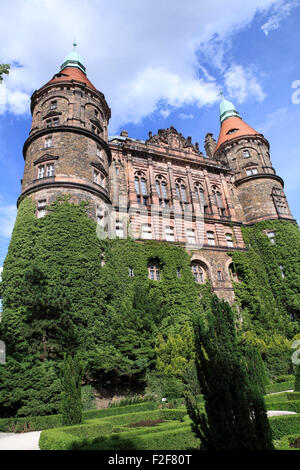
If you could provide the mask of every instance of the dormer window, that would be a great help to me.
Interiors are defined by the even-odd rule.
[[[235,133],[239,130],[235,128],[232,129],[230,129],[227,133],[227,135],[230,135]]]

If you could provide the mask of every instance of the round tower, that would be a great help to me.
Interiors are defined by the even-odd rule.
[[[244,122],[232,103],[226,100],[222,95],[222,100],[220,104],[220,119],[221,127],[219,136],[214,155],[213,157],[227,165],[235,172],[234,182],[235,192],[242,208],[242,215],[244,224],[252,224],[267,219],[275,219],[280,218],[293,220],[283,189],[284,185],[282,178],[277,175],[271,163],[269,151],[269,143],[266,138]]]
[[[38,217],[45,215],[45,207],[60,195],[66,193],[71,196],[71,201],[75,203],[85,200],[90,202],[90,215],[96,219],[97,209],[102,202],[109,203],[108,172],[111,161],[111,153],[107,143],[108,137],[107,128],[111,113],[103,94],[95,88],[86,76],[86,68],[76,50],[76,43],[73,43],[74,49],[66,58],[59,71],[53,78],[38,90],[34,92],[31,98],[32,124],[29,136],[24,145],[23,152],[25,162],[24,175],[22,182],[22,191],[17,204],[30,194],[36,204]]]

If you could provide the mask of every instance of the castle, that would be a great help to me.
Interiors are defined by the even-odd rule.
[[[186,138],[173,127],[161,130],[155,135],[150,132],[146,141],[130,138],[125,130],[120,135],[108,136],[108,125],[111,112],[103,94],[94,87],[87,77],[85,67],[75,48],[67,57],[58,73],[42,87],[33,93],[31,101],[32,124],[29,136],[24,145],[25,166],[21,193],[18,204],[25,198],[31,197],[36,207],[36,217],[44,217],[47,213],[46,207],[61,194],[69,194],[72,202],[79,203],[84,200],[90,203],[88,213],[98,224],[99,236],[133,237],[139,240],[150,239],[184,246],[191,256],[191,268],[196,282],[203,283],[209,278],[214,291],[221,297],[232,303],[234,296],[232,283],[236,278],[229,252],[246,250],[241,231],[241,226],[248,226],[264,220],[284,219],[294,221],[283,190],[284,183],[272,166],[269,151],[269,144],[265,137],[243,121],[233,104],[222,97],[220,105],[220,132],[217,143],[210,132],[206,134],[204,147],[207,155],[200,152],[198,143],[193,144],[190,137]],[[153,264],[148,267],[149,279],[160,280],[159,266]],[[270,243],[274,243],[275,232],[266,231]],[[129,268],[129,276],[134,274]]]

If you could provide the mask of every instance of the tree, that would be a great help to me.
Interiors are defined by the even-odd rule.
[[[0,64],[0,83],[2,83],[3,79],[2,75],[5,74],[9,74],[10,66],[9,64]]]
[[[61,376],[62,390],[61,405],[62,421],[64,426],[79,424],[82,422],[82,412],[81,389],[81,383],[84,371],[84,365],[77,355],[73,359],[71,355],[65,355],[62,370],[62,378]]]
[[[220,300],[213,294],[210,307],[203,316],[194,318],[195,347],[196,355],[196,367],[200,387],[204,396],[206,414],[200,412],[195,400],[191,394],[186,395],[187,410],[192,421],[192,429],[197,437],[201,439],[201,448],[208,450],[240,450],[273,449],[271,434],[263,397],[258,387],[249,380],[244,360],[242,359],[235,329],[232,309],[228,303]]]
[[[47,278],[41,266],[37,264],[33,264],[25,271],[22,283],[23,299],[23,305],[25,309],[25,319],[22,330],[22,335],[27,341],[29,354],[39,352],[42,360],[49,358],[54,358],[63,351],[71,351],[77,344],[75,334],[69,317],[70,303],[67,290],[64,286],[50,286]]]

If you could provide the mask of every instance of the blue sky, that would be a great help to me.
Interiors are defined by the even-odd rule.
[[[219,89],[223,90],[225,97],[233,102],[244,120],[269,140],[271,147],[271,159],[276,171],[285,181],[285,189],[293,215],[298,221],[300,214],[299,191],[299,144],[300,102],[295,85],[300,90],[299,46],[300,42],[300,0],[254,0],[242,3],[238,0],[116,0],[15,0],[1,0],[0,37],[0,63],[12,63],[11,72],[0,87],[0,267],[3,264],[16,214],[16,201],[20,193],[24,165],[22,148],[30,129],[30,97],[34,90],[46,83],[58,70],[66,55],[71,51],[74,38],[78,41],[78,53],[82,56],[89,78],[96,87],[104,93],[113,113],[108,132],[113,135],[126,128],[130,137],[145,140],[150,129],[154,134],[159,129],[172,125],[185,136],[191,136],[193,142],[199,142],[202,152],[205,134],[212,131],[217,141],[219,129]]]

